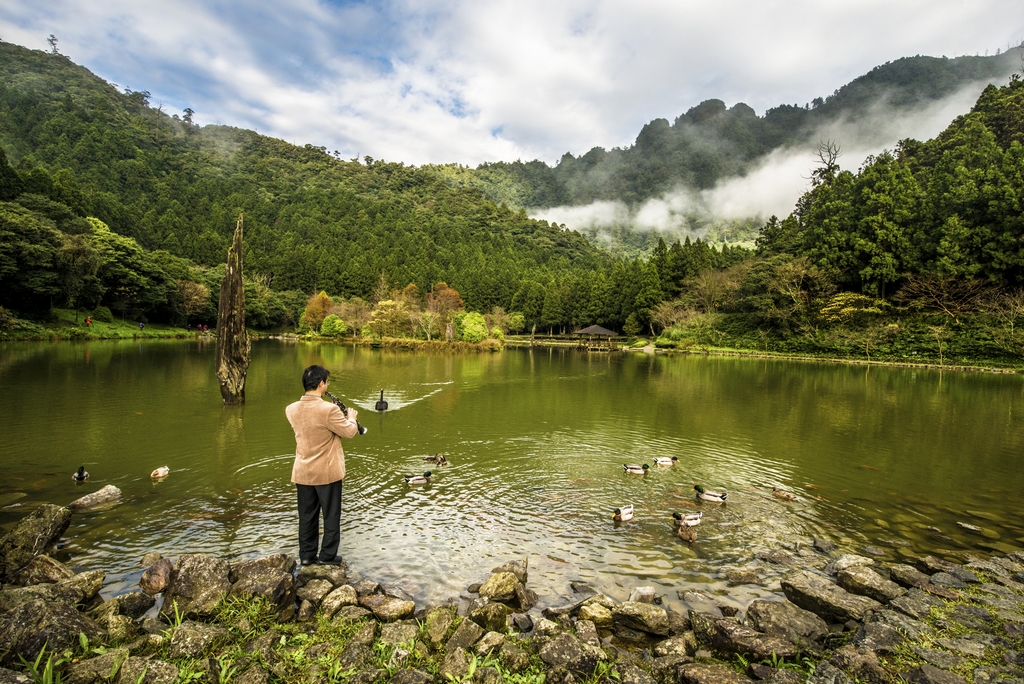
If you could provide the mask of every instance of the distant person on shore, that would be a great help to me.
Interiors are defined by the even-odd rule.
[[[343,481],[345,474],[345,460],[340,438],[353,438],[357,433],[356,410],[349,409],[347,418],[338,406],[322,399],[329,385],[329,371],[322,366],[314,365],[305,369],[302,376],[304,393],[300,400],[286,406],[286,415],[294,431],[296,440],[296,452],[291,481],[296,484],[299,519],[299,555],[302,565],[321,564],[340,564],[341,558],[337,553],[340,542],[340,519]],[[321,511],[323,516],[324,532],[318,555],[317,549]]]
[[[91,326],[92,321],[91,317],[87,317],[85,320],[85,325],[88,326],[86,327]]]
[[[139,321],[139,330],[142,331],[144,327],[144,322]]]

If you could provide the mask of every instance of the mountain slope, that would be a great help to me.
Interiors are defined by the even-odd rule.
[[[806,140],[819,128],[845,120],[855,120],[881,108],[893,114],[917,111],[972,84],[987,82],[1001,83],[1020,66],[1021,47],[996,56],[944,58],[918,56],[905,58],[881,65],[825,97],[804,105],[779,105],[759,117],[747,104],[739,103],[730,108],[720,100],[706,100],[671,122],[658,118],[645,125],[631,147],[608,150],[597,146],[579,157],[567,152],[554,168],[540,161],[487,163],[475,169],[456,166],[434,167],[453,186],[477,187],[489,197],[514,207],[543,208],[617,200],[633,206],[681,187],[702,190],[744,173],[771,151]]]

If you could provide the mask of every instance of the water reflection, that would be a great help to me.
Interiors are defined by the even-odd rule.
[[[875,545],[894,559],[910,554],[1003,551],[1024,545],[1021,517],[1021,382],[1018,376],[951,373],[754,360],[518,350],[479,355],[418,354],[330,345],[265,341],[254,344],[245,407],[223,408],[213,374],[213,346],[200,343],[147,341],[0,346],[0,521],[7,527],[43,500],[63,504],[109,483],[121,487],[126,499],[112,509],[75,514],[63,552],[73,563],[108,571],[107,593],[125,590],[138,580],[141,554],[154,549],[172,557],[186,550],[235,557],[294,550],[297,519],[290,473],[294,441],[282,408],[301,393],[299,376],[303,367],[319,362],[332,370],[332,389],[359,413],[370,434],[345,442],[349,475],[345,483],[342,552],[355,569],[380,580],[397,581],[423,600],[447,599],[508,558],[531,554],[531,584],[546,601],[558,603],[572,579],[586,581],[621,599],[638,583],[653,584],[672,599],[680,589],[725,593],[724,570],[753,564],[757,553],[826,536],[854,552]],[[697,542],[691,546],[674,536],[671,512],[705,511]],[[645,462],[676,455],[679,463],[638,478],[622,473],[622,462]],[[763,567],[766,587],[749,585],[728,590],[738,602],[767,594],[780,568]],[[726,505],[698,504],[693,497],[693,484],[730,490]],[[400,478],[431,467],[433,483],[410,489]],[[635,520],[615,525],[612,510],[634,504]],[[84,463],[93,478],[76,488],[69,474]],[[799,501],[785,502],[771,496],[773,485],[798,493]],[[167,480],[153,483],[148,472],[163,464],[172,470]],[[434,469],[422,460],[444,452],[451,465]],[[382,387],[390,404],[388,412],[372,411]]]

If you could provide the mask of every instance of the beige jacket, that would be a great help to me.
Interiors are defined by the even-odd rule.
[[[286,415],[294,431],[296,439],[296,454],[291,481],[296,484],[311,485],[323,485],[345,479],[345,460],[339,437],[352,438],[357,432],[357,426],[355,421],[345,417],[337,405],[312,395],[303,395],[301,399],[286,407]]]

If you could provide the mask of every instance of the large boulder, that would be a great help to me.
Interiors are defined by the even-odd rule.
[[[122,493],[120,489],[113,485],[105,485],[101,489],[79,498],[69,504],[68,507],[71,511],[80,511],[106,504],[116,502],[122,498]]]
[[[239,573],[231,572],[239,578],[230,586],[229,595],[244,597],[259,597],[264,598],[279,611],[295,602],[296,594],[294,578],[292,572],[273,567],[255,565],[247,568],[246,572]]]
[[[169,654],[172,659],[189,658],[198,658],[205,655],[215,646],[230,639],[230,632],[221,626],[189,621],[185,621],[175,629],[171,641]]]
[[[521,560],[511,561],[493,569],[491,573],[508,572],[513,574],[521,584],[525,585],[528,580],[528,555]]]
[[[237,561],[230,563],[229,579],[233,584],[250,575],[260,575],[269,570],[293,574],[296,564],[295,558],[287,554],[274,554],[257,558]]]
[[[0,540],[0,582],[11,582],[20,571],[36,556],[49,553],[66,530],[71,521],[71,511],[67,508],[49,504],[44,504],[17,523],[13,529]]]
[[[380,594],[374,594],[360,598],[359,605],[371,611],[379,620],[387,622],[403,619],[411,616],[415,610],[415,603],[411,601],[405,601]]]
[[[890,580],[885,578],[867,566],[855,566],[840,571],[837,576],[839,585],[849,592],[871,598],[882,603],[887,603],[891,600],[907,593],[907,590]]]
[[[607,659],[607,655],[599,648],[584,643],[571,634],[564,633],[545,642],[539,650],[539,656],[544,663],[553,668],[562,668],[586,676],[592,675],[598,662]]]
[[[50,653],[78,648],[79,634],[83,633],[92,641],[105,635],[104,631],[96,622],[80,613],[68,604],[37,599],[23,604],[0,616],[0,666],[20,666],[20,657],[33,661],[45,644]]]
[[[169,559],[163,558],[157,560],[144,571],[139,581],[139,585],[143,592],[152,595],[165,591],[170,584],[173,577],[174,566]]]
[[[0,591],[0,612],[10,611],[16,607],[32,601],[41,599],[50,602],[60,602],[72,606],[89,602],[96,597],[102,586],[104,575],[103,571],[91,571],[78,574],[54,584],[40,584],[27,587],[8,587]]]
[[[489,577],[480,588],[479,593],[480,597],[489,599],[495,601],[510,601],[515,599],[517,586],[521,586],[521,583],[513,572],[501,571],[503,572],[496,572]]]
[[[752,660],[762,660],[769,659],[774,655],[780,658],[791,658],[797,655],[798,649],[793,643],[781,637],[775,636],[769,636],[727,618],[720,618],[713,621],[714,630],[711,636],[711,645],[720,652],[740,654]]]
[[[121,666],[116,684],[172,684],[177,680],[179,672],[177,667],[172,664],[162,661],[133,656],[127,659]]]
[[[751,684],[751,680],[727,666],[719,664],[692,663],[680,665],[677,670],[678,684]]]
[[[344,606],[358,606],[358,596],[354,588],[349,585],[341,585],[332,591],[324,597],[321,603],[321,610],[324,616],[329,617],[333,617]]]
[[[751,603],[747,610],[746,621],[752,628],[769,635],[783,637],[799,647],[812,651],[820,649],[823,639],[828,633],[828,625],[819,616],[788,601],[775,601],[760,599]]]
[[[142,617],[156,603],[154,598],[141,592],[130,592],[110,599],[91,611],[90,615],[102,625],[106,624],[110,617],[120,615],[135,619]]]
[[[73,576],[74,572],[66,565],[45,555],[39,555],[32,559],[17,575],[13,583],[22,586],[29,586],[44,583],[55,583]]]
[[[454,623],[456,615],[456,606],[450,604],[435,607],[430,609],[425,616],[426,630],[426,639],[428,644],[435,648],[439,647],[448,637],[448,633]]]
[[[445,651],[449,653],[457,649],[466,649],[473,645],[485,634],[485,630],[471,620],[465,618],[458,626],[455,631],[445,644]]]
[[[633,602],[626,601],[621,604],[616,605],[612,611],[614,622],[631,629],[660,636],[665,636],[669,635],[670,625],[666,611],[660,607],[645,603]]]
[[[810,611],[831,622],[846,622],[850,620],[862,620],[869,611],[879,610],[882,606],[879,602],[867,597],[851,594],[826,578],[806,571],[797,571],[784,576],[781,580],[783,590],[787,598],[796,605]]]
[[[176,563],[171,583],[166,591],[163,610],[169,614],[175,614],[175,609],[181,617],[188,619],[209,617],[218,603],[227,595],[231,588],[229,576],[230,570],[228,563],[218,558],[197,554],[181,555]]]
[[[502,603],[498,602],[488,602],[470,613],[469,618],[488,631],[497,632],[503,632],[507,629],[508,618],[512,611],[509,607]]]
[[[894,564],[889,570],[891,580],[904,587],[908,588],[926,586],[930,580],[929,576],[923,573],[912,566],[905,564]]]
[[[94,684],[107,681],[112,673],[130,656],[127,648],[120,648],[95,657],[70,664],[64,674],[64,684]]]

